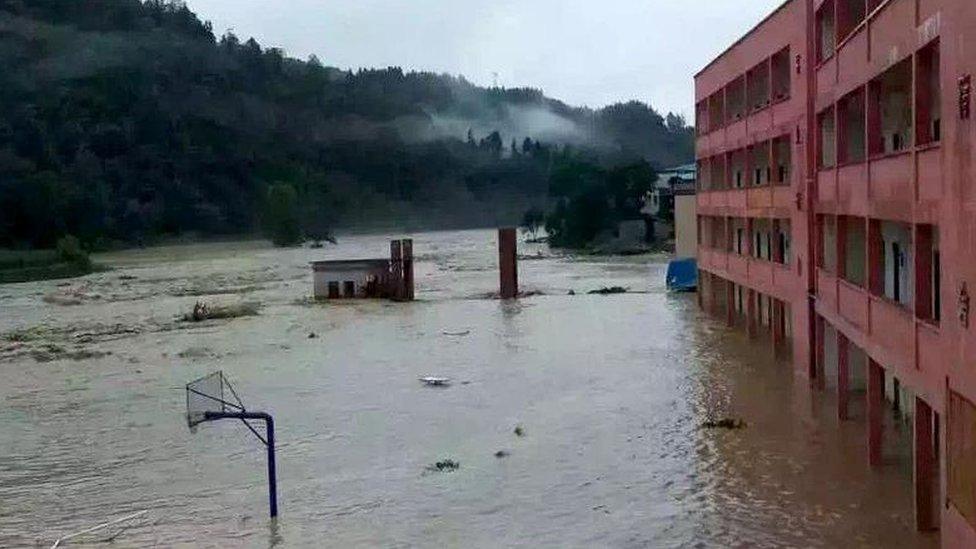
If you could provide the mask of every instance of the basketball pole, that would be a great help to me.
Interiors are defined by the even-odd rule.
[[[274,420],[270,414],[263,412],[216,412],[208,411],[204,413],[205,420],[210,421],[222,419],[258,420],[266,422],[266,439],[262,440],[267,449],[270,515],[273,520],[278,515],[277,498],[276,471],[274,429]]]

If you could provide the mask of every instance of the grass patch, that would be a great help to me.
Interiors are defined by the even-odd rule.
[[[75,237],[67,236],[58,241],[57,249],[49,250],[0,250],[0,284],[79,277],[94,272],[96,268]]]

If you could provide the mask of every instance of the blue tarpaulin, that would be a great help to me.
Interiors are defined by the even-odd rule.
[[[671,261],[668,266],[666,278],[666,282],[668,290],[681,291],[693,291],[697,289],[697,262],[693,257],[688,259],[680,259]]]

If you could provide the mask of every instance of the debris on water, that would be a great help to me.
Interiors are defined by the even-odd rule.
[[[122,281],[128,281],[137,280],[138,277],[131,275],[121,275],[117,278]]]
[[[742,419],[730,418],[724,418],[717,420],[707,420],[702,425],[703,428],[712,429],[719,428],[733,430],[741,429],[746,427],[746,423]]]
[[[567,295],[571,296],[575,296],[576,294],[576,292],[574,290],[570,289],[567,294]]]
[[[187,322],[200,322],[205,320],[218,319],[227,319],[257,315],[259,310],[259,304],[251,302],[246,302],[230,305],[216,305],[212,306],[204,302],[197,301],[194,306],[192,312],[188,313],[183,316],[183,320]]]
[[[594,295],[603,295],[620,294],[627,293],[628,289],[623,287],[617,286],[613,286],[611,287],[604,287],[600,289],[596,290],[592,290],[587,294]]]
[[[453,472],[459,469],[460,463],[451,459],[444,459],[426,467],[425,470],[429,472]]]
[[[314,332],[312,332],[308,334],[308,339],[314,339],[318,337],[316,333]]]
[[[518,261],[531,260],[541,260],[546,258],[541,251],[537,251],[537,253],[532,255],[524,254],[518,254]]]
[[[510,456],[510,452],[509,452],[505,450],[498,450],[498,451],[494,453],[494,457],[499,459],[504,458]]]
[[[466,336],[470,334],[472,330],[463,330],[461,331],[442,331],[442,334],[446,336],[452,336],[457,337]]]
[[[514,434],[519,437],[521,437],[525,436],[525,430],[523,426],[521,425],[517,425],[514,430]]]
[[[428,386],[443,387],[449,386],[451,381],[450,378],[430,376],[426,376],[426,377],[419,378],[421,382]]]

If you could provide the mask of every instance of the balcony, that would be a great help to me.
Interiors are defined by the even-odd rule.
[[[911,221],[912,205],[914,194],[912,186],[913,158],[911,154],[907,152],[875,158],[871,161],[870,199],[873,217],[901,221]]]
[[[871,297],[870,302],[870,328],[872,342],[884,349],[897,364],[904,365],[914,364],[913,352],[914,330],[915,325],[911,311],[899,305],[878,297]]]
[[[870,309],[868,293],[865,290],[844,280],[838,280],[837,301],[839,315],[860,330],[867,333],[870,327],[869,322]]]

